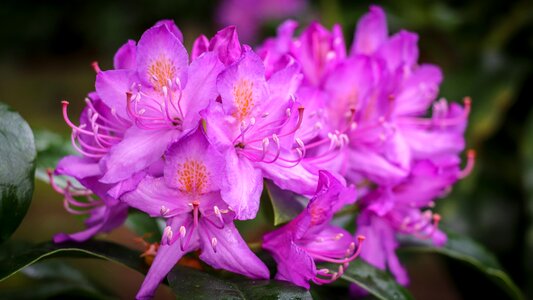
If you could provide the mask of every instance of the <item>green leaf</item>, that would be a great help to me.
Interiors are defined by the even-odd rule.
[[[305,197],[289,191],[284,190],[278,187],[273,183],[269,181],[265,181],[265,188],[267,192],[269,198],[272,204],[274,215],[274,225],[276,226],[287,222],[295,218],[305,207],[308,201]]]
[[[34,187],[34,165],[36,153],[32,132],[29,126],[19,114],[11,110],[5,105],[0,103],[0,243],[8,239],[18,227],[26,214],[30,204]]]
[[[178,265],[171,270],[167,277],[171,288],[179,299],[312,299],[309,291],[286,282],[271,280],[253,280],[241,278],[222,279],[201,271]]]
[[[409,292],[403,287],[399,285],[391,275],[359,259],[357,259],[350,263],[349,267],[345,271],[341,278],[346,281],[356,284],[377,298],[386,300],[391,299],[413,299]]]
[[[110,292],[97,285],[84,274],[75,268],[64,262],[54,259],[37,263],[24,269],[22,272],[31,282],[24,282],[21,286],[20,284],[15,288],[8,288],[0,292],[0,298],[5,299],[49,299],[62,297],[66,299],[71,298],[94,299],[115,299]]]
[[[36,178],[45,182],[50,182],[47,173],[47,169],[54,169],[59,161],[62,157],[76,153],[72,147],[71,143],[58,134],[44,130],[34,130],[35,142],[35,146],[37,151],[36,170],[35,174]],[[58,176],[55,180],[59,186],[66,186],[66,181],[62,178]],[[72,181],[75,179],[68,179]]]
[[[145,274],[148,267],[140,256],[140,252],[128,248],[111,242],[93,240],[81,243],[69,242],[58,244],[51,242],[47,242],[35,245],[28,245],[15,242],[9,242],[0,247],[0,282],[25,268],[45,258],[61,257],[99,258],[115,262],[126,266]]]
[[[525,299],[521,291],[509,276],[502,268],[498,262],[495,256],[478,243],[467,237],[451,232],[447,232],[448,238],[446,245],[442,247],[434,246],[431,241],[417,239],[410,237],[402,237],[403,251],[407,251],[430,252],[437,253],[468,263],[487,275],[498,284],[514,299]]]
[[[152,243],[160,241],[162,233],[161,229],[158,223],[158,219],[150,217],[145,213],[132,209],[129,213],[125,225],[137,235],[144,238],[147,241]]]

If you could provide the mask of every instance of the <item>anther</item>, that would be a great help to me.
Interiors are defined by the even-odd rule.
[[[97,61],[95,61],[91,63],[91,65],[93,69],[96,73],[100,73],[101,71],[101,70]]]
[[[165,216],[170,210],[170,209],[164,206],[161,206],[160,212],[161,216]]]
[[[172,229],[170,226],[166,226],[163,233],[163,243],[166,244],[170,245],[172,243],[173,233]]]
[[[218,243],[217,239],[214,236],[211,240],[211,244],[214,252],[216,253],[217,251],[216,247]]]
[[[180,225],[179,231],[181,238],[184,238],[186,236],[186,232],[187,232],[186,228],[182,225],[181,227]]]

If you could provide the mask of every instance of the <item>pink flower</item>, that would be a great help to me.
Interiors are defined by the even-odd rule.
[[[224,170],[224,159],[207,141],[201,127],[171,146],[165,154],[164,176],[156,177],[149,176],[142,180],[135,190],[124,195],[123,200],[129,205],[145,212],[154,217],[162,217],[168,220],[160,246],[154,261],[137,296],[137,300],[151,298],[160,282],[183,255],[197,249],[201,250],[200,258],[214,268],[219,268],[242,274],[252,278],[269,278],[268,268],[251,252],[233,224],[235,214],[224,201],[220,192],[220,179]]]
[[[356,243],[351,234],[342,228],[330,224],[334,214],[346,204],[352,204],[356,198],[355,189],[346,187],[337,179],[326,171],[321,171],[315,196],[310,201],[306,209],[286,225],[264,236],[263,248],[271,252],[278,265],[278,272],[275,279],[289,281],[295,284],[310,289],[309,281],[319,284],[329,283],[340,277],[348,266],[349,262],[358,257],[364,237],[359,235]],[[332,272],[327,269],[317,269],[316,262],[328,262],[340,265],[337,272]]]

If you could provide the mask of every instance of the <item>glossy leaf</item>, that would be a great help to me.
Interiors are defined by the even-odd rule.
[[[292,192],[284,190],[278,187],[273,183],[269,181],[265,181],[265,188],[272,205],[274,216],[274,225],[276,226],[287,222],[291,220],[299,214],[305,207],[308,200],[304,197],[296,194]]]
[[[5,105],[0,103],[0,243],[8,239],[17,228],[26,214],[30,204],[33,192],[34,184],[34,178],[35,158],[36,154],[32,131],[29,126],[19,114],[11,110]]]
[[[7,243],[0,248],[0,281],[4,280],[9,277],[27,267],[45,258],[58,257],[68,257],[97,258],[104,259],[118,263],[143,273],[147,271],[147,266],[144,261],[140,256],[140,252],[128,248],[111,242],[94,240],[81,243],[69,242],[58,244],[51,242],[47,242],[35,245],[30,245],[13,242]]]
[[[178,299],[312,299],[309,291],[286,282],[271,280],[255,280],[240,278],[222,279],[208,273],[178,265],[166,276],[170,286],[175,293]]]
[[[3,289],[0,293],[0,298],[5,299],[31,299],[72,298],[93,299],[116,299],[107,291],[97,285],[84,274],[75,268],[64,262],[55,259],[37,263],[26,268],[22,272],[26,278],[30,279],[30,283],[26,282],[14,288]]]
[[[377,298],[386,300],[391,299],[395,299],[399,300],[404,299],[413,299],[409,292],[403,287],[399,285],[391,275],[359,259],[358,259],[350,263],[349,267],[346,269],[341,279],[355,284]],[[336,268],[330,267],[332,270]]]
[[[455,233],[447,232],[448,240],[445,246],[441,247],[434,246],[431,241],[416,239],[409,237],[402,237],[404,246],[401,250],[406,251],[431,252],[441,254],[468,263],[481,271],[498,284],[514,299],[524,299],[522,293],[513,281],[500,265],[495,256],[478,243],[467,237]]]

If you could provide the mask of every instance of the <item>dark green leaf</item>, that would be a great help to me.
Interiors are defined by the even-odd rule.
[[[87,276],[65,262],[54,259],[37,263],[26,268],[21,272],[32,281],[26,282],[14,288],[6,289],[0,292],[0,298],[5,299],[48,299],[60,297],[82,299],[115,299],[109,292],[104,290],[90,280]]]
[[[406,246],[401,249],[407,251],[414,251],[438,253],[470,264],[478,269],[487,275],[498,284],[514,299],[524,299],[523,294],[506,272],[502,269],[495,256],[483,247],[474,241],[468,238],[452,232],[447,232],[448,240],[445,246],[441,247],[434,246],[431,241],[417,239],[409,237],[402,237],[403,243]]]
[[[295,193],[281,189],[273,183],[269,181],[265,181],[265,188],[272,204],[274,215],[274,225],[276,226],[287,222],[291,220],[299,214],[305,207],[308,200],[304,197]]]
[[[407,290],[398,284],[392,276],[385,272],[376,268],[360,259],[358,259],[350,263],[350,266],[345,271],[341,279],[354,283],[379,299],[413,299]]]
[[[137,235],[143,238],[147,241],[152,243],[160,241],[162,232],[158,224],[158,219],[150,217],[145,213],[135,210],[131,210],[128,215],[125,225],[130,229]]]
[[[306,290],[288,283],[274,280],[253,280],[241,278],[223,279],[207,273],[178,265],[166,276],[170,286],[175,293],[178,299],[311,299],[310,293]]]
[[[33,192],[34,184],[34,173],[36,152],[32,133],[30,127],[19,114],[11,110],[5,105],[0,103],[0,243],[8,239],[17,228],[26,214],[30,204]]]
[[[147,267],[142,258],[140,258],[140,252],[125,247],[111,242],[103,241],[89,241],[81,243],[69,242],[58,244],[51,242],[47,242],[31,246],[21,244],[13,242],[7,243],[0,248],[0,282],[26,267],[46,258],[57,257],[99,258],[119,263],[142,273],[146,273]]]

